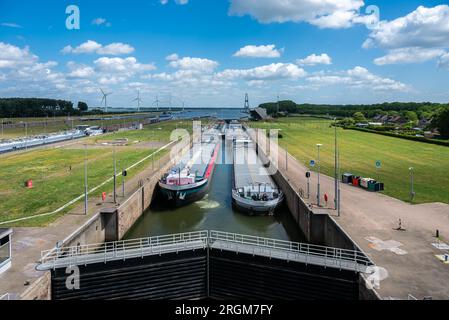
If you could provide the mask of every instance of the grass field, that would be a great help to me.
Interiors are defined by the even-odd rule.
[[[137,141],[142,142],[158,141],[165,144],[169,142],[171,131],[177,127],[184,127],[188,130],[188,122],[176,122],[172,121],[148,126],[144,130],[123,132],[85,139],[80,145],[68,148],[31,150],[25,153],[16,153],[3,155],[0,159],[0,222],[8,221],[15,219],[53,211],[80,195],[84,193],[84,149],[81,144],[88,144],[88,167],[89,189],[102,183],[113,175],[112,147],[103,146],[102,142],[119,138],[129,138],[128,146],[116,147],[117,168],[119,172],[154,152],[156,150],[136,145]],[[45,225],[55,220],[60,214],[23,222],[15,226],[38,226]],[[130,170],[128,180],[137,174],[145,167],[151,164],[152,158]],[[102,191],[109,192],[113,190],[113,183],[111,182],[92,196],[100,196]],[[33,179],[34,189],[28,189],[23,186],[27,179]],[[155,158],[156,160],[166,152],[161,152]],[[61,214],[68,212],[70,207]]]
[[[381,181],[385,183],[386,190],[384,194],[409,202],[410,182],[409,168],[414,167],[414,183],[416,195],[414,203],[444,202],[449,204],[449,147],[438,146],[434,145],[350,130],[338,129],[340,148],[340,164],[342,173],[348,172],[365,177],[378,178],[378,173]],[[323,172],[332,177],[334,173],[334,130],[330,121],[313,118],[286,118],[270,123],[251,122],[251,126],[269,129],[280,129],[283,138],[279,140],[282,147],[287,147],[289,152],[301,162],[308,165],[310,161],[317,158],[317,143],[323,144],[321,151],[321,167]],[[382,161],[382,167],[378,172],[375,165],[377,160]]]

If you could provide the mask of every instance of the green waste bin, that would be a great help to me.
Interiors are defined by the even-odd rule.
[[[369,181],[368,186],[368,190],[372,192],[376,192],[376,186],[377,182],[373,180],[371,181]]]

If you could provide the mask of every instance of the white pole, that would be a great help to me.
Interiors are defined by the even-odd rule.
[[[323,145],[321,144],[317,144],[318,156],[318,164],[317,168],[318,174],[317,193],[317,205],[320,206],[320,147]]]
[[[85,189],[84,210],[85,215],[89,214],[88,213],[88,184],[87,165],[87,145],[85,145],[85,157],[84,162],[85,180],[84,185]]]

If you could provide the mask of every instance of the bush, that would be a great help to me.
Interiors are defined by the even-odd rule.
[[[378,131],[364,128],[352,127],[344,127],[344,129],[353,130],[371,133],[382,135],[386,136],[399,138],[413,141],[426,143],[443,146],[449,147],[449,141],[438,140],[428,139],[423,137],[419,137],[411,136],[389,132]]]

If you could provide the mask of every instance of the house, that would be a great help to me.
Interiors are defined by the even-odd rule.
[[[432,120],[432,119],[423,118],[419,120],[418,126],[421,128],[425,128],[429,126],[431,124]]]
[[[400,116],[390,116],[387,122],[389,124],[402,124],[406,122],[402,119],[402,117]]]

